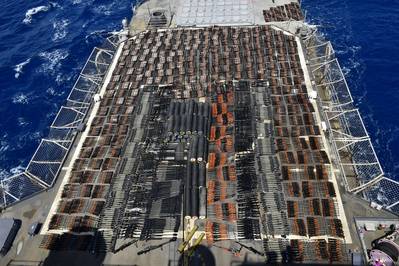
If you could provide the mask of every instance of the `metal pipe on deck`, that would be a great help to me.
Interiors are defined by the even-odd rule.
[[[186,174],[185,187],[188,187],[190,190],[192,186],[192,164],[190,163],[187,164]]]
[[[203,134],[204,130],[203,132],[205,121],[204,123],[205,118],[201,116],[199,117],[198,118],[196,127],[198,134]]]
[[[199,180],[198,183],[199,187],[206,187],[206,164],[204,163],[200,163],[198,167],[198,176]]]
[[[171,118],[170,116],[167,122],[167,131],[168,135],[172,135],[173,134],[174,120],[172,115]]]
[[[171,101],[169,107],[168,117],[169,117],[173,116],[176,105],[176,102],[175,101]]]
[[[198,114],[198,102],[196,102],[194,101],[193,105],[193,109],[192,113],[196,115]]]
[[[202,116],[204,111],[203,112],[204,108],[204,104],[203,103],[199,103],[198,106],[198,113],[197,111],[198,115],[198,116]]]
[[[204,127],[204,133],[202,133],[206,136],[208,136],[210,127],[210,122],[211,122],[208,116],[207,118],[206,116],[205,121],[206,119]]]
[[[198,136],[194,136],[191,138],[190,151],[190,160],[192,161],[196,161],[197,159],[197,152],[198,140]]]
[[[192,163],[192,187],[193,189],[197,189],[198,188],[199,180],[199,174],[198,163],[194,163],[193,165]]]
[[[202,187],[202,185],[199,189],[199,219],[205,219],[206,217],[206,212],[207,196],[206,187]]]
[[[194,110],[194,101],[192,98],[189,102],[188,106],[188,110],[187,113],[189,114],[193,114]]]
[[[208,103],[204,103],[203,105],[202,112],[202,116],[207,117],[209,117],[210,111],[210,105]]]
[[[178,134],[180,127],[180,119],[178,115],[174,115],[173,118],[174,122],[173,127],[173,132],[176,134]]]
[[[194,188],[191,191],[191,217],[193,218],[197,218],[199,215],[199,190],[200,189],[192,187]]]
[[[180,103],[179,102],[175,102],[174,111],[174,116],[178,116],[180,113]]]
[[[186,124],[186,128],[187,134],[192,134],[193,132],[192,127],[192,123],[193,117],[192,112],[188,114],[187,117]]]
[[[203,160],[205,162],[207,162],[208,156],[209,144],[207,139],[205,139],[204,151],[204,155]]]
[[[184,200],[184,217],[189,219],[190,217],[191,219],[191,208],[192,210],[191,201],[192,203],[191,196],[191,191],[190,189],[186,187],[185,189]]]
[[[200,136],[198,141],[197,156],[197,160],[200,162],[202,162],[204,158],[205,144],[205,137],[201,136],[201,138]]]
[[[180,116],[180,127],[179,131],[180,135],[184,135],[186,131],[186,122],[187,116],[183,114],[183,115]]]
[[[180,105],[181,103],[180,108],[180,115],[183,116],[186,114],[188,105],[187,102],[181,102]]]
[[[186,218],[191,218],[191,198],[192,178],[192,164],[188,162],[186,170],[186,175],[184,187],[184,214]]]
[[[198,134],[198,116],[196,115],[193,116],[192,125],[192,131],[194,134]]]

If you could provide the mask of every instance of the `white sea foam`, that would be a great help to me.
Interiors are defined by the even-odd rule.
[[[93,10],[95,13],[107,16],[111,15],[112,12],[111,12],[114,8],[116,3],[114,2],[111,3],[107,5],[98,5],[94,6]]]
[[[98,30],[91,32],[87,35],[85,37],[85,41],[88,45],[89,43],[90,38],[94,37],[95,39],[98,36],[100,36],[105,33],[106,33],[110,32],[104,29],[102,30]]]
[[[350,73],[350,68],[346,67],[342,67],[342,71],[345,77],[346,76]]]
[[[361,49],[362,47],[359,45],[352,45],[349,49],[354,53],[358,53]]]
[[[29,135],[29,139],[32,140],[39,142],[41,138],[41,133],[40,131],[37,131],[33,132],[33,133]]]
[[[0,180],[4,180],[6,178],[10,176],[10,173],[4,169],[0,169]]]
[[[63,7],[58,4],[59,3],[53,2],[49,2],[49,3],[51,7],[61,8]]]
[[[5,140],[7,136],[7,134],[6,134],[1,138],[4,139],[0,141],[0,154],[8,150],[10,147],[9,143]]]
[[[57,91],[52,87],[51,87],[47,89],[46,92],[48,94],[52,96],[60,96],[64,95],[64,91]]]
[[[69,53],[64,49],[56,49],[56,50],[49,52],[43,52],[39,53],[39,56],[43,58],[45,61],[40,68],[40,71],[43,72],[52,74],[53,73],[61,66],[61,61],[68,57]]]
[[[59,72],[55,78],[55,82],[56,80],[57,85],[61,86],[62,85],[66,83],[64,82],[70,81],[72,79],[72,75],[60,73]],[[59,94],[57,95],[59,96],[63,94],[63,93]]]
[[[49,120],[53,120],[56,116],[59,110],[58,106],[54,105],[53,107],[53,111],[49,112],[46,114],[46,118]]]
[[[354,72],[355,70],[356,75],[359,76],[363,73],[363,71],[365,70],[361,69],[362,65],[360,62],[356,61],[356,58],[350,58],[346,64],[346,66],[342,67],[342,71],[345,76],[347,76]]]
[[[27,104],[29,103],[29,99],[28,96],[23,93],[19,93],[15,95],[12,98],[12,102],[15,104]]]
[[[51,87],[47,89],[46,92],[50,95],[54,96],[55,95],[55,91],[54,88]]]
[[[8,171],[4,169],[0,169],[0,180],[3,180],[10,177],[18,174],[23,172],[26,169],[21,165],[17,166],[12,168]]]
[[[50,8],[50,6],[40,6],[29,9],[26,13],[23,21],[23,23],[28,24],[30,24],[32,20],[32,17],[36,14],[40,12],[47,12]]]
[[[26,118],[22,117],[18,117],[17,119],[18,123],[19,126],[23,127],[29,124],[29,122],[24,119]]]
[[[31,58],[29,58],[23,62],[19,64],[15,65],[14,69],[16,73],[14,74],[16,75],[14,75],[16,79],[19,78],[20,74],[24,73],[23,72],[23,69],[25,65],[26,65],[30,62]]]
[[[52,36],[52,40],[54,41],[58,41],[64,39],[66,36],[68,32],[67,31],[67,26],[69,25],[70,21],[67,19],[63,19],[58,21],[53,22],[54,35]]]
[[[9,172],[14,175],[17,174],[18,174],[24,171],[26,169],[21,165],[18,166],[13,168],[11,168]]]

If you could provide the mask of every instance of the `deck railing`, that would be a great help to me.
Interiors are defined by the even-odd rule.
[[[118,34],[110,36],[106,39],[102,46],[93,49],[68,96],[65,104],[60,109],[50,127],[49,133],[47,137],[42,139],[39,145],[25,170],[20,173],[6,178],[0,181],[0,207],[4,208],[19,201],[30,197],[53,186],[58,176],[77,135],[79,130],[84,128],[85,120],[86,116],[89,112],[93,98],[99,89],[111,63],[119,41]]]
[[[347,191],[358,194],[361,194],[363,198],[382,207],[399,214],[399,182],[384,176],[384,173],[360,114],[354,103],[353,98],[349,89],[344,75],[337,59],[331,43],[327,41],[319,34],[315,28],[309,28],[307,36],[304,40],[307,52],[307,60],[315,82],[313,85],[318,94],[317,100],[326,124],[326,135],[329,141],[336,159],[336,165]]]

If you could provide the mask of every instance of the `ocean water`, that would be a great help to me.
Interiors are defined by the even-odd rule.
[[[108,32],[121,29],[121,19],[131,17],[131,6],[135,1],[113,0],[16,1],[4,1],[0,2],[0,179],[22,170],[27,164],[42,137],[46,136],[49,126],[68,94],[93,47],[102,43]],[[306,9],[308,21],[321,26],[320,30],[332,41],[345,73],[357,106],[359,107],[384,169],[388,176],[399,178],[399,0],[331,0],[327,1],[313,0],[302,0],[302,6]]]
[[[4,1],[0,2],[0,179],[20,171],[26,166],[38,145],[41,138],[46,136],[50,125],[60,107],[64,102],[78,75],[93,47],[102,43],[107,36],[109,32],[121,29],[122,18],[131,18],[131,7],[134,1],[122,0],[74,0],[52,1],[35,0],[31,1]]]
[[[307,20],[314,24],[321,25],[320,29],[332,43],[344,73],[356,104],[360,111],[379,159],[386,175],[399,181],[399,0],[331,0],[327,1],[313,0],[302,0],[302,6],[306,11]]]

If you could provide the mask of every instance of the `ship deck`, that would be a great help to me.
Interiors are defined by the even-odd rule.
[[[283,262],[289,258],[292,262],[349,264],[351,252],[363,252],[363,239],[358,236],[357,217],[383,217],[392,221],[398,217],[391,212],[371,208],[369,203],[346,191],[337,166],[333,149],[323,129],[323,116],[314,95],[315,78],[308,64],[310,52],[296,31],[302,24],[303,16],[296,1],[281,0],[269,1],[252,0],[229,1],[187,1],[182,5],[179,1],[149,0],[137,7],[129,28],[129,36],[119,46],[98,94],[101,100],[93,104],[86,120],[86,129],[78,135],[54,186],[3,211],[2,216],[22,219],[23,225],[11,251],[0,261],[6,265],[76,265],[176,265],[186,260],[205,261],[207,265],[222,265]],[[181,255],[177,250],[194,226],[198,226],[190,245],[204,233],[204,238],[191,257]],[[44,223],[40,235],[27,237],[28,226],[37,220]]]

